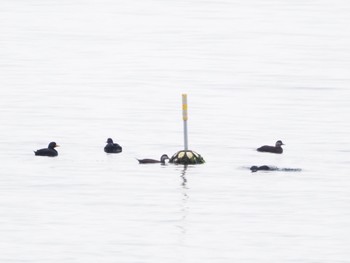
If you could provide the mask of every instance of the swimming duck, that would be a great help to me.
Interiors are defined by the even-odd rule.
[[[272,168],[266,165],[262,165],[264,166],[254,166],[250,167],[250,169],[252,172],[256,172],[260,170],[262,170],[267,171],[272,169]]]
[[[280,154],[283,153],[283,149],[282,149],[281,145],[286,145],[284,144],[283,144],[281,140],[278,140],[275,145],[276,146],[269,146],[265,145],[258,148],[257,147],[257,151],[262,152],[267,152]]]
[[[251,166],[250,169],[252,172],[263,171],[276,171],[293,172],[300,172],[303,170],[300,168],[280,168],[273,166],[261,165],[263,166]]]
[[[119,144],[115,143],[112,142],[114,141],[110,138],[108,138],[106,143],[108,144],[104,147],[104,151],[107,153],[118,153],[122,152],[122,148]]]
[[[170,159],[167,154],[163,154],[160,159],[160,162],[159,160],[149,159],[136,159],[138,160],[140,164],[156,163],[160,163],[165,164],[165,160],[168,159]]]
[[[34,151],[34,152],[36,156],[45,156],[54,157],[58,155],[58,152],[53,148],[58,147],[60,146],[55,143],[57,142],[50,142],[48,146],[48,148],[38,149],[40,150]]]

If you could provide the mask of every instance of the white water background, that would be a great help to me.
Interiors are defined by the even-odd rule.
[[[252,0],[242,1],[187,1],[153,0],[19,1],[1,0],[0,21],[0,262],[104,262],[288,262],[309,263],[350,262],[349,242],[350,223],[349,126],[350,5],[346,0],[295,1]],[[204,157],[206,164],[184,168],[180,165],[139,165],[135,158],[158,158],[164,153],[171,155],[183,148],[181,93],[188,93],[189,111],[189,146]],[[44,147],[52,140],[60,145],[58,158],[35,157],[32,151]],[[286,144],[282,155],[258,153],[254,149],[265,144],[273,145],[279,138]],[[301,168],[302,172],[249,172],[249,166],[265,164],[283,168]],[[105,155],[103,148],[109,136],[123,147],[123,154]]]

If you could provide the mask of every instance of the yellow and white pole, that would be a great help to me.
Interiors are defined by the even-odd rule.
[[[182,105],[183,113],[184,131],[184,150],[188,151],[188,133],[187,126],[188,114],[187,109],[188,111],[187,100],[187,94],[182,94]]]

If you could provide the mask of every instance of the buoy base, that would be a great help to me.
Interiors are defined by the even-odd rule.
[[[191,164],[201,164],[205,163],[205,161],[201,155],[193,151],[189,150],[183,150],[176,153],[170,158],[169,163],[180,164],[188,165]]]

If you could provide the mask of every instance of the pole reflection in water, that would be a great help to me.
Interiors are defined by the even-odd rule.
[[[182,246],[186,246],[186,242],[187,224],[187,218],[189,214],[189,207],[188,205],[189,197],[188,193],[189,189],[187,185],[187,181],[188,182],[186,177],[187,165],[185,165],[181,171],[180,177],[182,178],[181,187],[182,196],[180,206],[180,218],[178,226],[179,230],[180,228],[179,241],[179,245]]]
[[[181,176],[180,176],[182,179],[182,184],[181,184],[184,189],[188,189],[187,186],[187,181],[186,177],[187,165],[184,165],[184,167],[182,171],[181,172]]]

